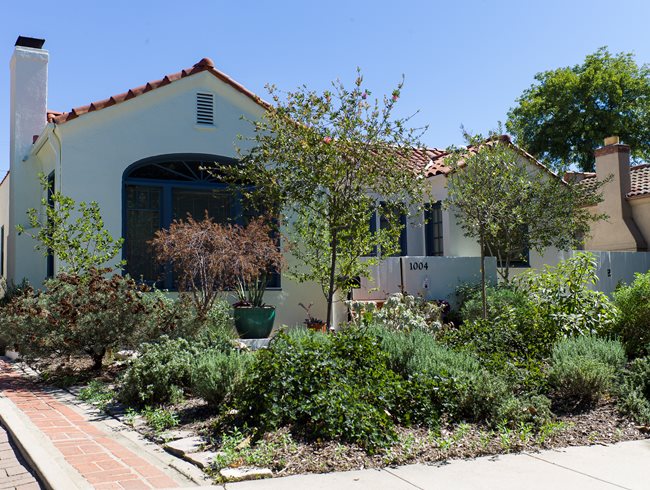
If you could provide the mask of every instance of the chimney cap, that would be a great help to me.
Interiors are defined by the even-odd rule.
[[[34,38],[30,37],[22,36],[18,36],[14,46],[28,47],[29,48],[41,49],[45,43],[45,39]]]
[[[619,136],[609,136],[604,139],[604,146],[615,145],[613,144],[618,144],[620,143],[620,139]]]

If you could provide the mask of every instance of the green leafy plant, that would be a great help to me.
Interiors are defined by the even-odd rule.
[[[626,357],[622,344],[617,341],[606,340],[591,336],[583,336],[561,341],[553,349],[551,366],[549,372],[549,382],[559,400],[564,403],[568,402],[583,406],[593,404],[612,389],[616,374],[625,365]]]
[[[624,374],[618,391],[619,407],[623,412],[631,415],[638,424],[650,425],[650,357],[638,358],[631,362]]]
[[[632,356],[641,356],[647,354],[650,343],[650,271],[644,274],[637,273],[634,280],[630,285],[619,288],[613,293],[614,301],[620,312],[619,320],[615,330],[620,336],[624,343],[628,352]]]
[[[198,346],[182,338],[172,339],[163,335],[157,342],[141,344],[139,357],[133,360],[121,379],[118,396],[121,402],[138,407],[158,405],[169,402],[178,391],[191,386],[192,363],[200,351]]]
[[[0,312],[6,330],[20,347],[22,354],[28,357],[55,355],[87,355],[92,357],[94,369],[100,369],[107,349],[131,348],[155,334],[155,329],[149,321],[158,304],[154,299],[146,295],[147,287],[136,284],[132,279],[116,274],[107,278],[104,270],[90,269],[83,275],[62,274],[45,282],[43,291],[34,292],[31,288],[25,290]]]
[[[611,332],[618,320],[619,311],[604,293],[589,288],[599,280],[596,274],[597,262],[595,256],[589,253],[579,253],[574,256],[560,262],[554,267],[546,265],[541,271],[531,271],[518,276],[516,285],[529,296],[535,310],[538,326],[546,331],[549,336],[567,336]]]
[[[245,351],[241,353],[236,351],[222,352],[209,350],[200,354],[192,366],[191,379],[192,388],[195,393],[214,407],[231,402],[241,391],[247,380],[254,361],[254,355]]]
[[[46,176],[41,173],[40,180],[44,196],[41,200],[41,205],[45,212],[43,216],[39,210],[31,208],[27,211],[29,227],[38,230],[35,234],[27,233],[23,225],[16,226],[18,233],[26,233],[37,241],[36,249],[47,255],[53,254],[58,260],[59,271],[63,271],[73,275],[82,274],[93,269],[107,268],[108,264],[121,253],[123,238],[114,239],[105,228],[98,203],[94,201],[89,203],[83,202],[76,203],[73,199],[52,188]],[[125,261],[119,261],[110,268],[120,267],[124,265]]]
[[[113,401],[115,394],[113,389],[104,383],[100,382],[96,380],[92,380],[88,385],[80,390],[78,395],[79,399],[86,401],[96,406],[101,410],[104,410],[109,403]]]
[[[150,427],[157,433],[159,433],[163,431],[177,426],[179,422],[178,416],[172,411],[168,409],[160,407],[150,407],[148,406],[140,413]]]
[[[379,349],[377,338],[358,329],[349,328],[332,337],[303,330],[279,335],[267,349],[259,352],[244,396],[238,402],[241,413],[247,416],[248,424],[264,431],[288,425],[291,430],[312,438],[337,439],[358,444],[370,451],[387,446],[395,440],[394,422],[400,418],[397,401],[401,397],[403,380],[388,368],[386,355]]]
[[[361,325],[371,323],[377,324],[389,329],[408,332],[417,329],[428,331],[438,331],[442,326],[442,312],[443,308],[437,301],[428,301],[423,298],[401,293],[396,293],[389,296],[382,307],[378,309],[372,302],[364,302],[348,301],[347,303],[352,312],[353,318],[356,324]]]
[[[268,107],[264,117],[252,122],[255,135],[242,156],[241,165],[218,169],[229,175],[234,183],[249,182],[255,190],[251,195],[260,207],[276,210],[286,228],[296,265],[288,270],[298,281],[315,281],[321,286],[328,305],[327,327],[331,327],[332,305],[337,291],[346,292],[352,288],[356,277],[369,275],[370,267],[378,262],[378,257],[363,258],[378,249],[386,257],[397,251],[401,229],[400,216],[407,211],[405,203],[423,203],[424,179],[416,178],[406,164],[412,148],[417,145],[418,131],[408,129],[408,120],[394,117],[394,110],[399,99],[402,83],[390,94],[379,100],[372,100],[370,91],[363,86],[363,78],[359,72],[352,88],[346,88],[340,80],[333,83],[333,88],[320,93],[302,87],[293,92],[281,93],[273,86],[268,87],[274,104]],[[379,212],[388,225],[373,233],[369,233],[369,220]],[[391,200],[383,205],[376,196],[382,196]]]

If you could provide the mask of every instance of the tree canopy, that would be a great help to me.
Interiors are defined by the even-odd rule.
[[[538,73],[533,84],[517,99],[517,106],[510,109],[506,126],[509,132],[514,135],[516,143],[537,157],[557,169],[573,164],[585,171],[594,171],[594,150],[601,146],[605,137],[617,135],[627,144],[631,146],[633,159],[647,161],[650,156],[650,67],[646,64],[638,66],[632,53],[611,54],[605,46],[587,56],[582,64]]]
[[[348,292],[359,276],[368,276],[371,265],[376,264],[380,257],[374,255],[389,256],[399,249],[400,215],[406,212],[410,204],[421,205],[424,181],[407,166],[411,149],[416,144],[419,131],[408,127],[408,120],[394,117],[393,112],[398,102],[403,81],[388,95],[375,100],[364,86],[362,74],[358,72],[353,86],[347,89],[340,81],[332,82],[332,89],[318,93],[303,86],[293,92],[282,93],[272,86],[268,87],[274,103],[260,120],[252,121],[255,133],[251,150],[242,154],[241,166],[221,170],[234,175],[236,181],[253,184],[255,202],[262,200],[265,209],[275,208],[286,226],[285,232],[297,263],[293,268],[289,263],[289,273],[299,281],[314,281],[320,284],[328,303],[327,324],[331,325],[332,304],[337,291]],[[379,212],[387,225],[371,233],[370,219]]]
[[[500,274],[507,283],[512,261],[519,259],[522,250],[533,249],[541,254],[548,246],[566,250],[577,246],[582,236],[588,234],[590,222],[603,217],[590,212],[586,207],[600,201],[600,193],[585,193],[579,187],[566,183],[541,166],[537,167],[506,139],[495,135],[489,137],[465,135],[469,148],[452,148],[451,154],[444,162],[453,168],[448,180],[448,195],[444,206],[453,211],[465,235],[478,240],[481,251],[481,263],[484,315],[486,315],[484,260],[486,255],[497,257]]]

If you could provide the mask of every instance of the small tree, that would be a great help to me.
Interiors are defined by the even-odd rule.
[[[245,153],[240,166],[220,169],[236,181],[253,184],[256,190],[255,195],[281,214],[289,228],[287,233],[297,265],[289,271],[299,281],[314,281],[320,284],[328,304],[327,325],[331,328],[332,306],[336,291],[349,291],[358,276],[368,276],[370,266],[377,263],[378,257],[361,258],[378,250],[385,257],[397,251],[401,225],[398,218],[408,204],[422,203],[423,183],[407,165],[410,150],[417,142],[416,132],[407,126],[408,119],[394,119],[393,112],[402,87],[402,83],[388,96],[372,101],[370,91],[363,87],[363,79],[359,71],[353,89],[348,89],[339,81],[333,82],[333,89],[318,93],[302,87],[281,97],[276,88],[270,85],[269,91],[275,103],[260,120],[253,122],[255,133],[252,150]],[[389,225],[371,235],[369,221],[374,212],[381,212]]]
[[[208,314],[219,294],[226,289],[247,288],[252,293],[254,289],[260,302],[264,291],[266,272],[270,270],[278,270],[281,265],[282,256],[271,234],[271,229],[264,218],[253,219],[246,227],[227,224],[218,224],[207,216],[201,221],[196,221],[190,216],[184,221],[174,221],[169,228],[157,231],[151,244],[158,262],[163,265],[171,264],[176,275],[179,290],[183,293],[189,294],[199,317],[204,318]]]
[[[41,186],[45,195],[40,201],[45,213],[44,220],[38,210],[31,208],[27,211],[29,226],[38,230],[35,234],[27,233],[23,225],[16,226],[18,233],[26,233],[37,241],[36,248],[46,256],[54,254],[60,261],[60,271],[76,275],[85,273],[92,269],[103,268],[120,253],[123,242],[122,238],[115,240],[105,228],[98,203],[94,201],[87,203],[83,201],[76,203],[72,198],[52,189],[46,177],[42,173],[40,176]],[[120,261],[114,267],[122,267],[126,262]]]
[[[494,135],[487,139],[481,136],[472,136],[465,133],[469,148],[453,149],[445,162],[453,168],[448,180],[448,196],[444,206],[453,211],[466,236],[477,239],[480,246],[483,317],[487,317],[485,266],[486,251],[498,259],[500,276],[508,283],[511,260],[519,258],[517,253],[527,247],[542,253],[547,248],[552,246],[563,250],[577,246],[589,230],[590,223],[604,217],[590,212],[586,207],[597,203],[600,199],[600,193],[584,193],[580,188],[566,183],[555,175],[541,168],[535,168],[507,138]]]

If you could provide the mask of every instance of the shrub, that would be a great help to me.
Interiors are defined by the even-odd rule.
[[[248,380],[254,359],[253,354],[235,351],[221,352],[211,350],[199,355],[192,368],[191,381],[193,391],[211,405],[215,406],[229,402],[239,393]]]
[[[371,451],[389,444],[395,439],[394,420],[400,417],[394,414],[402,388],[402,379],[389,369],[387,356],[379,347],[378,339],[359,329],[350,328],[332,336],[298,330],[288,334],[280,334],[267,349],[257,353],[257,357],[245,395],[239,402],[241,413],[249,415],[254,426],[267,430],[287,425],[293,430],[315,438],[339,439],[359,444]]]
[[[181,338],[174,339],[164,336],[158,342],[142,344],[140,356],[133,360],[121,379],[118,396],[121,401],[129,405],[140,407],[168,403],[180,392],[190,386],[192,363],[199,353],[199,346]]]
[[[519,397],[511,396],[506,398],[498,407],[495,416],[496,423],[514,430],[523,424],[539,429],[549,422],[552,416],[551,409],[551,402],[546,396],[540,395],[525,397]]]
[[[596,273],[597,260],[593,254],[581,253],[559,263],[554,267],[545,266],[542,271],[531,271],[516,278],[517,287],[528,295],[533,306],[534,315],[538,328],[542,329],[549,338],[594,333],[610,333],[617,321],[619,311],[604,293],[588,288],[598,280]]]
[[[635,274],[635,280],[629,285],[618,289],[613,293],[614,300],[620,311],[620,317],[615,330],[621,337],[629,354],[633,356],[641,356],[647,354],[650,343],[650,271],[644,274]]]
[[[650,425],[650,357],[645,357],[636,359],[630,363],[628,369],[624,372],[622,381],[619,391],[619,407],[622,411],[631,415],[638,424]]]
[[[445,305],[437,301],[430,301],[423,298],[400,293],[390,295],[382,307],[377,309],[373,303],[350,301],[349,306],[358,325],[372,323],[392,330],[409,332],[418,329],[428,331],[438,331],[442,326],[442,318]]]
[[[145,293],[147,287],[138,285],[132,279],[117,274],[110,277],[105,276],[103,271],[92,269],[82,276],[62,274],[45,282],[45,290],[36,292],[28,288],[14,298],[8,306],[2,309],[2,320],[9,334],[19,346],[21,353],[27,357],[56,355],[72,355],[87,354],[92,358],[96,369],[100,369],[106,349],[134,347],[141,341],[151,337],[149,318],[156,306]]]
[[[405,378],[420,383],[429,383],[435,392],[432,396],[440,409],[457,419],[479,420],[492,418],[496,407],[507,391],[507,386],[503,379],[492,374],[482,367],[477,358],[470,353],[454,351],[436,341],[432,335],[422,331],[416,331],[409,333],[391,331],[380,327],[375,327],[372,331],[380,338],[382,348],[387,354],[390,367]]]
[[[490,287],[486,288],[487,296],[488,318],[495,319],[502,315],[505,311],[515,309],[513,310],[525,309],[529,301],[527,295],[523,292],[512,287],[506,286]],[[461,289],[460,295],[463,301],[460,307],[460,315],[463,322],[468,322],[482,319],[482,307],[481,290],[477,288],[466,287]]]
[[[601,339],[590,336],[585,336],[572,339],[566,339],[555,346],[552,355],[552,362],[549,374],[549,382],[561,402],[573,402],[578,405],[589,405],[600,399],[602,395],[610,390],[617,371],[624,366],[626,360],[623,348],[620,342]]]

